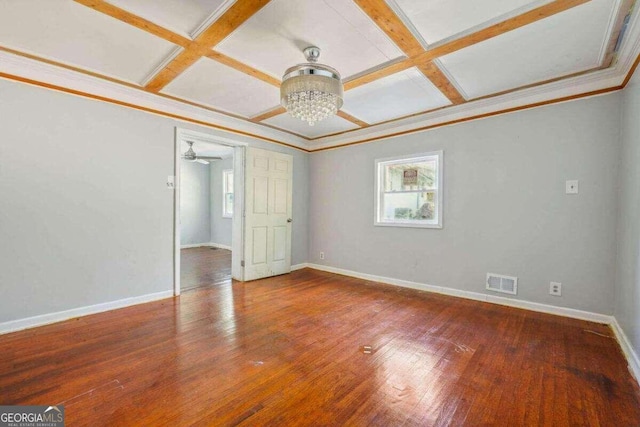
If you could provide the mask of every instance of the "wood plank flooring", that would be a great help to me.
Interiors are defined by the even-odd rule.
[[[231,251],[224,249],[208,247],[198,247],[181,249],[181,290],[187,290],[199,287],[215,285],[230,282],[232,277],[231,272],[232,262],[231,255]]]
[[[400,288],[306,269],[283,276],[246,283],[236,282],[196,289],[176,298],[98,314],[0,337],[0,404],[64,404],[69,426],[187,426],[191,425],[244,426],[640,426],[640,390],[628,372],[621,350],[605,325]],[[364,345],[373,347],[369,355],[363,351]]]

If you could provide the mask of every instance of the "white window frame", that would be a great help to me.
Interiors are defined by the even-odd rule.
[[[374,224],[376,226],[423,228],[441,229],[443,226],[443,200],[444,188],[443,171],[444,155],[442,150],[429,152],[378,159],[375,160],[375,201]],[[383,220],[382,210],[383,208],[384,185],[383,180],[384,175],[383,173],[384,167],[390,164],[398,164],[415,162],[434,157],[437,157],[437,184],[435,188],[437,204],[437,221],[432,223],[422,222],[415,220]],[[395,192],[389,192],[390,195]],[[422,192],[418,190],[414,192]]]
[[[222,171],[223,179],[223,188],[222,195],[223,199],[222,204],[223,209],[222,210],[222,217],[225,218],[231,218],[233,217],[233,213],[231,213],[227,212],[226,205],[226,200],[227,190],[227,184],[228,176],[229,174],[233,175],[233,169],[226,169]]]

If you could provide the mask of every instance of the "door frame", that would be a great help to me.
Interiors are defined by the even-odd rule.
[[[237,141],[231,138],[217,136],[197,131],[175,127],[174,157],[174,203],[173,210],[174,216],[173,249],[173,261],[174,273],[173,277],[174,287],[174,296],[180,295],[180,277],[181,269],[180,254],[181,246],[180,241],[181,237],[180,228],[180,192],[181,182],[180,178],[181,160],[181,142],[188,141],[217,144],[234,148],[234,214],[232,220],[232,277],[237,280],[244,280],[244,268],[242,264],[244,253],[244,200],[245,196],[244,175],[245,160],[247,143]]]

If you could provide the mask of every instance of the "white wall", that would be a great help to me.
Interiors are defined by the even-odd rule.
[[[231,246],[232,240],[232,218],[227,218],[223,217],[223,170],[233,169],[233,157],[219,161],[215,161],[210,164],[210,184],[211,188],[210,221],[211,236],[210,241],[217,244]]]
[[[615,310],[615,317],[631,343],[636,353],[640,356],[640,74],[636,73],[623,93],[622,102],[621,138],[622,142],[620,172],[620,184],[617,237],[618,241]]]
[[[210,169],[208,165],[195,162],[181,161],[180,180],[181,189],[180,194],[181,245],[190,245],[204,243],[209,243],[211,240],[211,198]]]
[[[2,133],[0,144],[0,323],[50,313],[164,291],[172,290],[173,260],[173,191],[166,189],[166,176],[174,174],[174,129],[178,126],[229,138],[229,134],[114,105],[0,79],[0,126]],[[301,151],[236,135],[237,140],[259,147],[292,154],[294,158],[294,214],[298,220],[293,225],[293,264],[307,261],[308,155]]]
[[[519,299],[606,314],[612,314],[614,301],[616,196],[619,140],[620,93],[539,108],[351,147],[312,153],[310,168],[310,262],[358,272],[487,294],[485,280],[487,272],[519,276]],[[444,149],[444,229],[374,227],[374,159]],[[569,179],[580,179],[580,195],[565,196],[565,181]],[[553,297],[548,294],[550,280],[563,283],[563,297]],[[319,258],[319,251],[325,251],[325,261]]]

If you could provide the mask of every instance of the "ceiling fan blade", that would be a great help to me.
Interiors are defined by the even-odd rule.
[[[197,162],[203,164],[209,164],[209,162],[200,158],[199,158],[195,160]]]
[[[197,159],[210,160],[222,160],[222,158],[220,157],[201,156],[200,156],[197,156]]]

